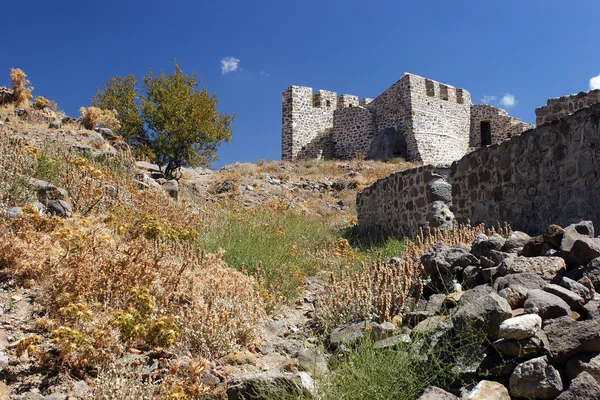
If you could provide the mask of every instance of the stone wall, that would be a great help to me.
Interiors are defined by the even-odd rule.
[[[590,219],[596,226],[600,226],[600,208],[597,201],[600,196],[600,104],[596,104],[552,123],[543,125],[500,143],[475,150],[452,164],[451,171],[447,179],[452,185],[452,210],[458,220],[484,223],[495,226],[501,221],[510,223],[514,229],[537,235],[550,224],[554,223],[565,226],[583,219]],[[434,167],[422,167],[395,174],[380,180],[357,195],[359,229],[362,233],[373,236],[393,234],[400,237],[416,233],[416,227],[427,220],[427,200],[422,197],[426,189],[425,171],[430,171]]]
[[[456,88],[412,74],[407,74],[410,84],[410,96],[412,128],[408,133],[416,141],[418,155],[414,159],[427,163],[449,163],[460,158],[466,153],[469,141],[471,96],[468,91]],[[407,139],[408,144],[413,140]]]
[[[419,226],[426,224],[427,218],[431,211],[432,203],[438,199],[427,190],[435,180],[446,180],[449,173],[449,168],[437,168],[431,165],[416,168],[395,173],[386,178],[380,179],[357,195],[357,205],[359,220],[359,230],[361,235],[373,238],[378,238],[383,236],[396,235],[400,237],[411,235],[418,230]]]
[[[319,142],[328,143],[322,140],[322,136],[329,130],[333,129],[333,113],[337,106],[337,98],[335,92],[320,90],[313,96],[312,87],[291,86],[283,93],[282,124],[282,159],[290,161],[299,158],[314,158],[322,150],[327,153],[327,149],[318,149],[317,146]]]
[[[576,111],[596,103],[600,102],[600,90],[593,90],[588,92],[581,92],[578,94],[557,98],[549,99],[546,105],[535,110],[536,114],[536,124],[540,125],[557,120]]]
[[[354,158],[357,153],[368,157],[371,143],[374,133],[374,125],[375,119],[373,114],[368,108],[362,107],[351,107],[347,108],[339,108],[334,113],[333,131],[334,153],[337,158],[348,159]]]
[[[485,104],[473,104],[471,110],[470,137],[469,146],[474,148],[483,146],[482,139],[481,122],[489,122],[490,126],[490,134],[491,143],[487,143],[486,145],[498,143],[511,137],[522,133],[527,130],[534,128],[536,126],[523,122],[517,118],[509,116],[508,111]]]

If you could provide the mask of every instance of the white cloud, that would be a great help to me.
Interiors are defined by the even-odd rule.
[[[600,75],[593,77],[589,80],[589,89],[592,90],[600,89]]]
[[[266,76],[264,77],[269,76],[270,76],[270,73],[266,72],[262,70],[260,72],[260,76]]]
[[[489,104],[496,101],[497,99],[497,97],[492,95],[484,95],[481,101],[484,104]]]
[[[500,104],[505,107],[513,107],[517,102],[515,96],[509,93],[506,93],[502,98],[500,101]]]
[[[222,74],[225,74],[237,71],[239,67],[239,62],[240,60],[232,56],[227,56],[229,57],[224,57],[221,61],[221,68]]]

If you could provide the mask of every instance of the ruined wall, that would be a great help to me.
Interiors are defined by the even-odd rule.
[[[577,94],[548,100],[546,105],[535,110],[536,116],[536,124],[539,125],[557,120],[565,116],[596,103],[600,102],[600,90],[594,90],[587,92],[581,92]]]
[[[550,124],[546,124],[497,144],[478,149],[453,163],[448,179],[452,186],[452,210],[458,220],[484,223],[495,226],[500,221],[510,223],[513,229],[539,235],[551,222],[564,226],[582,219],[591,219],[596,226],[600,226],[600,208],[597,201],[600,196],[600,103]],[[421,170],[414,169],[401,172],[380,180],[357,196],[359,230],[370,235],[391,234],[402,236],[416,233],[415,222],[422,223],[426,218],[427,208],[414,206],[425,189]],[[406,219],[397,213],[408,213]]]
[[[535,126],[524,122],[517,118],[509,116],[508,111],[485,104],[473,104],[471,108],[470,141],[468,146],[473,147],[482,147],[481,121],[489,121],[491,130],[491,145],[510,138],[515,135],[519,135],[525,131],[534,128]]]
[[[411,125],[412,129],[408,131],[409,136],[413,136],[417,146],[417,154],[415,159],[427,163],[449,163],[460,158],[466,153],[469,142],[471,97],[468,91],[459,89],[411,74],[407,74],[410,82]],[[407,142],[412,142],[407,137]]]
[[[322,138],[333,128],[333,113],[337,106],[337,98],[335,92],[320,90],[313,96],[312,87],[291,86],[283,93],[282,124],[282,160],[294,160],[298,158],[316,158],[319,153],[331,153],[331,141]],[[318,148],[320,142],[325,148]]]
[[[436,200],[427,190],[428,185],[433,181],[446,177],[449,172],[449,168],[437,168],[431,165],[419,167],[395,173],[385,178],[380,179],[357,195],[357,207],[359,219],[359,230],[361,235],[376,238],[383,236],[396,235],[400,237],[411,235],[427,222],[427,216],[431,210],[431,203]]]
[[[354,158],[357,153],[368,156],[371,143],[373,139],[375,126],[375,116],[368,108],[355,106],[347,108],[339,108],[334,112],[333,133],[333,141],[335,145],[334,152],[337,158],[349,159]]]

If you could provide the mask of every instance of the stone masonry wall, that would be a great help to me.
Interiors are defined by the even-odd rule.
[[[359,218],[359,230],[362,235],[374,238],[382,236],[397,235],[401,237],[412,234],[427,222],[427,216],[430,211],[431,199],[428,199],[427,186],[433,180],[442,179],[449,174],[449,168],[436,168],[430,164],[420,167],[398,172],[379,180],[358,194],[357,199],[357,206]]]
[[[497,144],[478,149],[453,163],[448,179],[452,186],[452,210],[458,220],[484,223],[495,226],[501,221],[510,223],[514,230],[521,230],[531,234],[538,234],[550,224],[554,223],[565,226],[583,219],[591,219],[596,226],[600,225],[600,208],[597,201],[600,196],[600,104],[596,104],[550,124],[546,124]],[[378,181],[357,195],[359,230],[372,236],[385,235],[405,236],[416,234],[416,227],[427,219],[426,200],[420,200],[425,190],[425,172],[434,167],[427,166],[400,172]]]
[[[337,98],[335,92],[320,90],[313,96],[312,88],[297,86],[292,86],[283,93],[282,126],[282,159],[290,161],[299,158],[314,158],[321,150],[328,151],[324,149],[318,149],[316,145],[327,131],[333,129],[333,113],[337,106]]]
[[[354,158],[357,153],[368,156],[371,143],[374,133],[375,125],[375,119],[373,114],[368,108],[362,107],[351,107],[347,108],[339,108],[334,112],[333,141],[335,145],[334,152],[337,158],[348,159]]]
[[[527,130],[534,128],[534,125],[522,122],[520,119],[509,116],[508,111],[485,104],[475,104],[471,106],[470,147],[482,147],[481,121],[489,121],[491,128],[491,144],[498,143],[511,137],[522,133]]]
[[[596,103],[600,102],[600,90],[593,90],[588,92],[581,92],[578,94],[551,99],[548,100],[546,105],[535,110],[536,114],[536,124],[539,125],[557,120],[576,111]]]
[[[418,155],[416,159],[425,163],[449,163],[461,157],[466,153],[469,141],[471,96],[467,90],[459,89],[411,74],[407,74],[410,81],[410,91],[412,130],[408,132],[416,140]]]

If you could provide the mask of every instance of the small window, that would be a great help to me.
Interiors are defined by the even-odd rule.
[[[427,96],[432,97],[436,94],[435,93],[433,81],[426,79],[425,82],[426,92]]]
[[[464,102],[463,94],[463,90],[461,89],[456,89],[456,99],[458,104],[463,104]]]
[[[326,100],[326,105],[327,107],[331,107],[331,101],[330,100]]]
[[[440,96],[443,100],[448,101],[449,99],[448,91],[448,87],[445,85],[440,84]]]
[[[349,104],[348,107],[351,108],[354,106],[351,104]]]
[[[489,121],[481,121],[480,124],[481,142],[481,146],[485,146],[490,145],[492,144],[491,129],[491,122]]]

